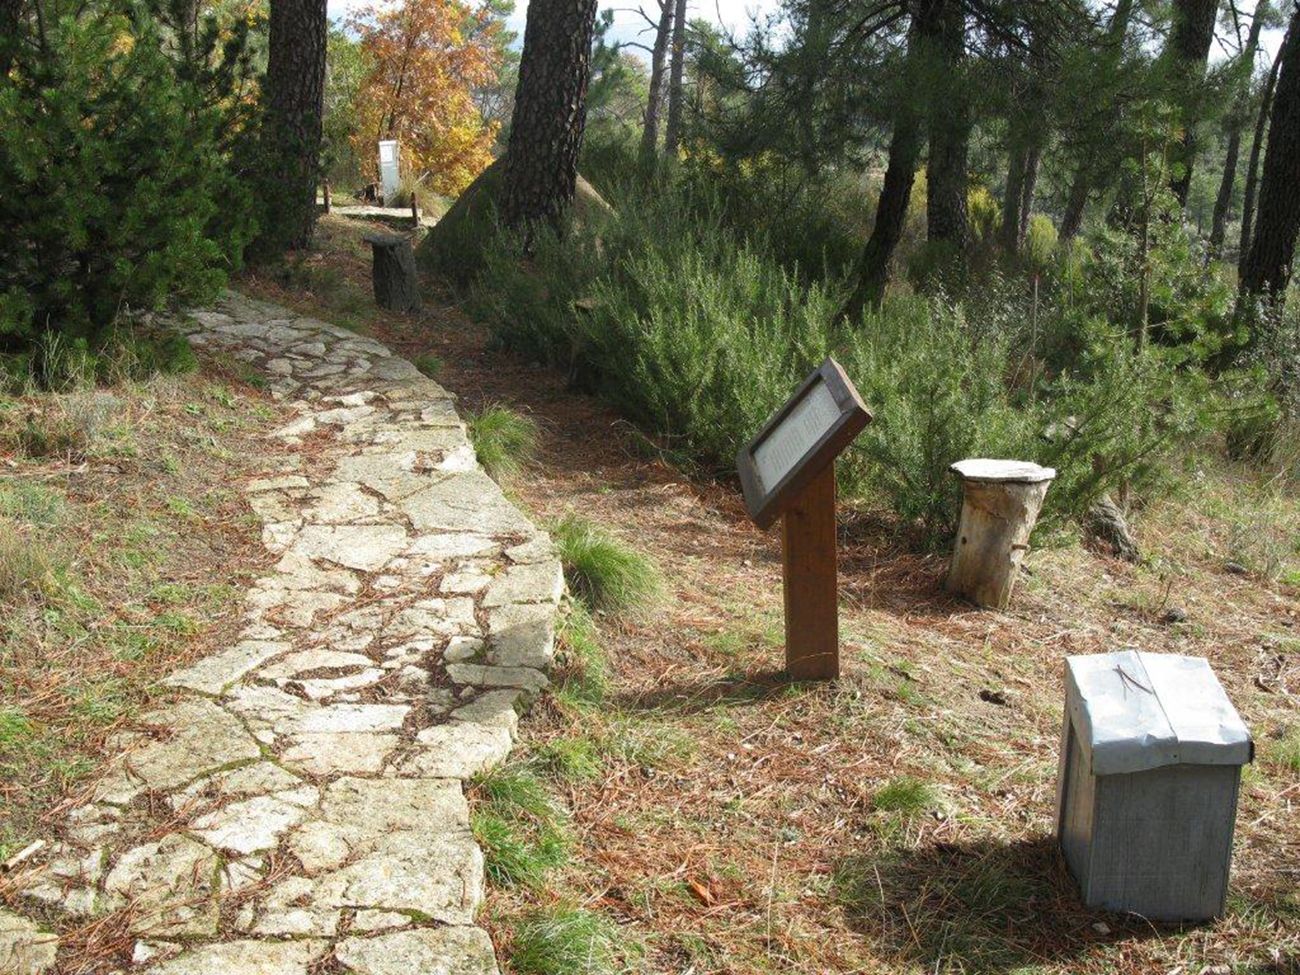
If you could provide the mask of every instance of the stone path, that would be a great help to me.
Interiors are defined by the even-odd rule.
[[[279,561],[247,594],[245,626],[237,643],[166,679],[172,698],[111,744],[116,756],[88,802],[72,810],[20,895],[32,919],[0,910],[0,972],[32,975],[53,969],[60,944],[46,929],[68,930],[100,917],[130,929],[133,958],[70,971],[138,971],[167,975],[302,975],[323,971],[376,975],[486,975],[497,972],[492,945],[474,919],[484,894],[483,858],[471,831],[461,781],[500,762],[510,751],[520,705],[544,688],[563,576],[551,545],[479,468],[450,394],[377,342],[231,293],[187,327],[196,345],[225,350],[268,373],[271,393],[297,412],[293,422],[272,434],[296,450],[286,465],[247,485],[248,501],[263,523],[263,542]]]
[[[332,207],[332,212],[338,215],[354,219],[369,220],[377,220],[407,226],[412,224],[410,208],[383,207],[374,205],[340,204],[336,202]],[[420,217],[421,226],[432,227],[438,222],[438,216],[421,212]]]

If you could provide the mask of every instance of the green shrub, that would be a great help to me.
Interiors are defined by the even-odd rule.
[[[904,522],[921,524],[932,538],[939,539],[951,533],[960,504],[960,486],[948,466],[964,457],[979,456],[1038,460],[1041,454],[1037,411],[1018,407],[1003,377],[1011,351],[1006,339],[986,334],[972,335],[960,311],[921,298],[902,298],[889,301],[879,312],[867,312],[852,341],[844,346],[841,361],[875,416],[849,452],[842,477],[850,495],[882,497]]]
[[[524,242],[517,236],[501,231],[492,231],[489,243],[481,249],[482,270],[470,291],[467,308],[476,317],[492,324],[496,341],[527,358],[556,365],[574,374],[584,366],[582,336],[592,290],[602,259],[595,235],[576,233],[563,237],[546,231],[536,234],[528,261],[520,262]]]
[[[1051,219],[1043,214],[1033,214],[1030,219],[1022,250],[1025,261],[1035,272],[1048,268],[1054,260],[1058,244],[1058,233]]]
[[[1207,361],[1242,341],[1233,318],[1234,290],[1212,267],[1206,268],[1202,248],[1182,219],[1181,211],[1174,211],[1151,221],[1152,238],[1147,261],[1150,267],[1148,326],[1152,340],[1166,346],[1187,345],[1200,361]],[[1139,326],[1143,260],[1137,235],[1118,228],[1102,227],[1091,237],[1071,299],[1118,327],[1135,334]]]
[[[51,330],[95,342],[122,312],[211,299],[223,284],[250,233],[247,198],[235,182],[218,150],[223,109],[209,106],[214,93],[177,70],[156,21],[134,2],[82,6],[79,13],[48,19],[44,43],[17,44],[15,66],[0,82],[0,219],[0,343],[12,347],[29,342],[40,332]]]
[[[534,421],[502,405],[491,405],[478,412],[468,416],[466,422],[469,438],[484,469],[495,478],[515,474],[533,458],[537,445],[537,428]]]
[[[1090,274],[1073,249],[1057,254],[1045,229],[1039,231],[1036,260],[1047,262],[1039,288],[996,270],[950,281],[940,259],[926,272],[940,292],[929,298],[900,296],[848,324],[838,315],[846,284],[832,277],[810,282],[785,267],[763,238],[741,239],[718,209],[698,208],[690,193],[665,187],[658,198],[622,208],[597,241],[593,234],[540,235],[533,260],[520,262],[518,246],[500,238],[489,248],[488,269],[477,281],[473,308],[504,346],[562,367],[656,437],[677,461],[731,477],[736,453],[828,353],[842,362],[876,416],[840,466],[840,486],[847,500],[887,507],[926,541],[947,541],[959,511],[959,486],[948,466],[967,456],[1009,457],[1057,466],[1059,477],[1047,497],[1043,524],[1081,517],[1097,496],[1122,486],[1138,497],[1167,488],[1168,459],[1176,445],[1191,443],[1205,429],[1215,390],[1196,367],[1210,342],[1174,341],[1180,327],[1165,319],[1162,339],[1138,353],[1127,325],[1112,325],[1103,308],[1081,299],[1077,288]],[[584,599],[582,568],[569,562],[570,582]]]
[[[560,555],[568,585],[590,610],[620,611],[639,607],[658,596],[661,586],[658,571],[648,559],[590,521],[573,514],[568,514],[550,528]]]

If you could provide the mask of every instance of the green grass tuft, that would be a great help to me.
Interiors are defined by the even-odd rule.
[[[557,639],[561,649],[562,668],[555,696],[572,706],[585,707],[601,703],[608,689],[608,664],[603,650],[599,644],[599,635],[594,621],[585,606],[574,602],[560,625]]]
[[[11,707],[0,708],[0,753],[9,750],[14,750],[28,743],[35,735],[35,730],[30,720],[20,711]]]
[[[517,821],[489,813],[476,813],[472,818],[473,832],[485,855],[485,870],[491,882],[500,887],[525,887],[531,889],[541,889],[550,870],[566,862],[570,845],[565,835],[549,829],[532,834]]]
[[[590,610],[620,611],[635,608],[650,602],[659,595],[661,588],[659,573],[651,561],[593,523],[574,514],[568,514],[550,529],[560,553],[569,586]]]
[[[19,532],[13,522],[8,519],[0,518],[0,603],[11,602],[25,595],[43,596],[54,588],[54,567],[47,549],[31,538]]]
[[[514,949],[511,956],[512,968],[521,975],[591,975],[615,971],[622,943],[619,931],[614,923],[601,915],[582,909],[562,907],[535,910],[523,916],[514,931]]]
[[[502,887],[522,886],[532,889],[541,889],[549,872],[567,861],[572,843],[564,812],[548,794],[544,785],[532,771],[514,766],[494,770],[478,782],[478,791],[482,801],[476,804],[471,820],[475,836],[484,852],[486,872],[493,883]]]
[[[536,750],[534,759],[538,767],[558,780],[568,783],[592,782],[602,774],[603,764],[596,744],[589,738],[576,737],[559,739],[547,743]]]
[[[16,481],[0,484],[0,518],[12,518],[33,524],[46,525],[56,525],[61,521],[65,506],[62,495],[44,486]]]
[[[918,815],[934,805],[937,797],[934,789],[930,784],[909,776],[904,776],[892,780],[878,790],[872,798],[872,807],[878,811],[903,813],[909,815]]]
[[[1280,739],[1268,745],[1265,750],[1265,756],[1270,763],[1279,766],[1292,772],[1300,773],[1300,728],[1294,728]]]
[[[486,406],[482,411],[467,416],[468,435],[480,462],[489,475],[496,478],[513,475],[533,459],[536,452],[538,438],[536,422],[500,404]]]
[[[436,353],[426,353],[421,355],[414,360],[414,364],[421,373],[428,378],[436,380],[444,365],[443,361]]]

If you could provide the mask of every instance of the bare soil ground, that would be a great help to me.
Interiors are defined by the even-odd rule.
[[[623,933],[628,969],[675,973],[826,972],[1300,972],[1300,634],[1297,630],[1300,509],[1292,486],[1237,468],[1193,463],[1184,497],[1143,511],[1136,525],[1148,561],[1135,567],[1066,544],[1034,551],[1010,613],[978,611],[942,593],[943,556],[908,554],[873,512],[846,512],[840,525],[844,678],[830,686],[791,686],[783,682],[779,537],[747,522],[734,484],[692,479],[656,457],[643,438],[596,400],[566,390],[563,376],[504,354],[444,296],[431,296],[419,315],[393,316],[365,308],[370,260],[357,243],[363,225],[326,219],[323,248],[288,278],[245,281],[253,293],[326,316],[342,303],[355,309],[356,323],[415,359],[433,353],[445,363],[437,377],[472,411],[499,402],[535,418],[543,434],[538,462],[510,485],[517,498],[544,522],[577,511],[653,557],[667,582],[665,598],[637,615],[598,619],[613,682],[601,707],[579,708],[549,697],[525,720],[526,762],[585,748],[598,760],[594,773],[552,775],[551,786],[569,809],[575,841],[570,862],[540,886],[494,890],[488,916],[500,953],[510,958],[518,918],[535,908],[574,903],[612,919]],[[1228,916],[1213,925],[1165,926],[1083,910],[1051,838],[1064,657],[1127,647],[1207,656],[1254,734],[1260,754],[1243,778]]]

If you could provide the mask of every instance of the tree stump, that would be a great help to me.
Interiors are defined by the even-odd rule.
[[[396,235],[373,234],[365,237],[366,241],[371,244],[373,253],[372,281],[376,301],[383,308],[400,312],[406,312],[419,309],[421,305],[414,254],[410,240],[405,237]]]
[[[1028,549],[1028,542],[1050,483],[1057,476],[1054,470],[1031,463],[1005,460],[968,459],[953,464],[950,468],[963,479],[963,504],[958,533],[946,586],[947,590],[967,598],[981,607],[1005,609],[1009,604],[1021,561]]]

